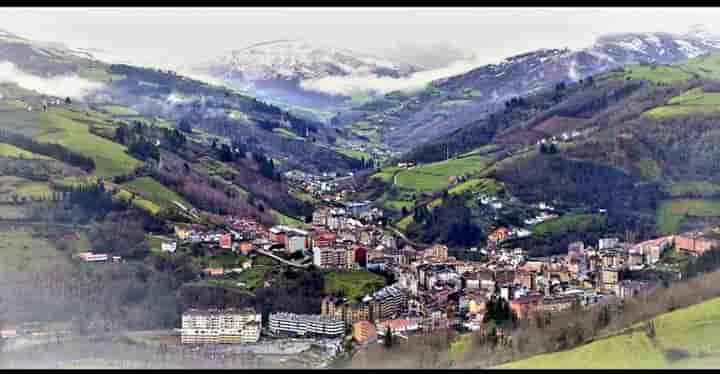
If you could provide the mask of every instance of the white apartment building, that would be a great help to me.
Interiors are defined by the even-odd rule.
[[[261,315],[251,308],[241,309],[231,309],[209,309],[205,310],[191,309],[183,313],[182,317],[181,340],[182,344],[217,344],[250,343],[256,342],[260,339],[261,321]]]
[[[288,333],[298,335],[315,335],[340,336],[345,333],[345,324],[342,320],[324,315],[308,315],[288,313],[272,313],[269,318],[269,324],[270,330],[274,333]]]

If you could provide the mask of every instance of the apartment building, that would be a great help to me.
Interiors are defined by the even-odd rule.
[[[218,344],[251,343],[256,342],[260,339],[261,321],[261,315],[251,308],[241,309],[208,309],[204,310],[190,309],[182,314],[181,340],[182,344]]]
[[[288,313],[274,313],[270,315],[269,322],[270,331],[276,334],[307,335],[342,336],[345,332],[345,325],[342,320],[328,316],[322,315],[308,315]]]
[[[371,318],[374,320],[382,320],[390,318],[407,310],[408,308],[408,296],[406,291],[395,285],[391,285],[377,291],[371,295],[366,296],[362,301],[371,304]]]
[[[377,340],[378,336],[377,331],[374,325],[367,321],[360,321],[353,324],[353,337],[359,344],[371,343]]]
[[[344,249],[342,248],[333,248],[317,247],[313,249],[313,264],[320,268],[341,268],[350,269],[355,268],[355,251],[351,248]]]

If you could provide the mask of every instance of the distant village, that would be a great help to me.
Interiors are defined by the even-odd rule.
[[[330,296],[323,298],[320,315],[302,315],[287,313],[271,313],[264,324],[261,314],[253,309],[189,309],[182,314],[181,339],[183,344],[255,343],[265,338],[309,338],[352,339],[361,345],[380,341],[387,330],[398,336],[450,328],[476,330],[482,326],[487,303],[493,296],[505,299],[519,319],[526,319],[543,312],[554,313],[579,305],[586,307],[610,298],[647,297],[658,287],[657,283],[623,278],[626,271],[650,269],[658,265],[665,254],[672,249],[699,256],[719,242],[696,233],[668,236],[637,243],[627,243],[615,237],[602,238],[596,243],[574,242],[567,247],[567,254],[531,259],[526,249],[506,247],[509,239],[531,235],[525,228],[498,228],[489,235],[487,247],[467,249],[482,252],[486,261],[463,261],[449,255],[448,246],[436,245],[421,249],[407,245],[399,246],[396,235],[377,224],[383,213],[366,201],[325,204],[314,211],[311,222],[301,228],[284,225],[266,227],[249,217],[225,217],[227,230],[205,231],[198,226],[175,227],[176,241],[163,242],[162,252],[174,253],[181,243],[204,243],[232,253],[246,255],[250,259],[235,268],[209,267],[203,270],[209,278],[242,271],[253,267],[252,256],[268,256],[293,267],[347,270],[365,269],[393,274],[395,282],[358,300],[351,300]],[[554,207],[539,202],[540,215],[524,221],[528,226],[555,218]],[[332,187],[324,181],[298,176],[311,189],[316,187],[328,194]],[[85,252],[78,257],[87,262],[116,260]],[[481,204],[502,205],[497,198],[481,194],[477,197]],[[291,262],[279,254],[296,254]]]
[[[512,239],[532,235],[527,228],[498,227],[488,235],[486,247],[466,250],[483,253],[483,261],[459,260],[449,254],[449,247],[437,244],[423,249],[401,244],[394,233],[380,225],[384,213],[367,201],[344,201],[347,191],[337,189],[337,175],[314,176],[294,171],[286,176],[305,191],[323,197],[321,205],[312,213],[312,221],[299,227],[284,225],[266,227],[250,217],[225,217],[225,229],[208,231],[197,225],[175,226],[175,240],[162,242],[161,252],[175,253],[180,245],[200,243],[249,258],[236,268],[208,267],[202,270],[207,277],[219,277],[252,269],[255,256],[268,256],[286,265],[305,269],[311,266],[321,269],[350,270],[364,269],[392,274],[394,282],[355,301],[330,295],[322,299],[321,314],[270,313],[266,322],[256,309],[189,309],[184,312],[179,330],[182,344],[258,343],[262,338],[309,338],[352,339],[360,345],[380,341],[387,330],[400,337],[450,328],[475,331],[481,328],[489,299],[499,297],[507,301],[511,309],[520,320],[530,318],[539,313],[554,313],[570,309],[575,305],[586,307],[614,298],[648,297],[659,285],[655,282],[623,278],[627,272],[654,269],[671,249],[696,257],[720,243],[699,233],[673,235],[636,243],[625,242],[616,237],[603,238],[594,243],[573,242],[567,247],[567,254],[536,258],[529,257],[526,249],[512,246]],[[528,227],[557,217],[556,208],[544,201],[532,206],[540,213],[523,221]],[[494,196],[478,193],[476,198],[480,204],[500,210],[504,202]],[[82,253],[77,256],[85,262],[122,261],[102,254]]]

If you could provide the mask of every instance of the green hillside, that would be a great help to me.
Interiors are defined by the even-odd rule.
[[[720,297],[709,301],[662,315],[654,319],[656,328],[656,341],[650,341],[640,323],[636,329],[604,339],[567,351],[540,355],[523,360],[502,365],[498,368],[505,369],[648,369],[671,368],[700,368],[717,367],[717,356],[720,352],[720,341],[716,338],[720,331]]]
[[[105,177],[129,173],[141,163],[125,152],[126,147],[101,137],[90,133],[89,124],[94,123],[105,123],[106,119],[95,115],[91,112],[84,113],[72,109],[53,107],[44,112],[39,110],[29,111],[22,109],[14,109],[5,107],[0,116],[0,129],[29,136],[40,142],[57,143],[93,159],[96,165],[95,174],[101,177]]]
[[[141,195],[145,198],[164,208],[174,206],[173,202],[176,201],[182,204],[186,207],[191,207],[188,202],[176,193],[158,182],[154,179],[150,177],[140,177],[123,184],[124,187]]]

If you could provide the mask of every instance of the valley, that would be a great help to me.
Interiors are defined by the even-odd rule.
[[[190,78],[173,70],[105,62],[70,48],[0,32],[0,68],[11,72],[0,84],[0,367],[214,368],[396,368],[696,368],[716,365],[718,348],[711,343],[719,308],[714,287],[720,262],[720,38],[696,29],[686,33],[622,33],[599,36],[593,45],[579,49],[541,48],[431,81],[419,89],[346,92],[343,79],[410,79],[428,69],[387,58],[303,40],[280,40],[251,44],[191,69],[221,83]],[[31,363],[32,347],[41,345],[43,361]]]

